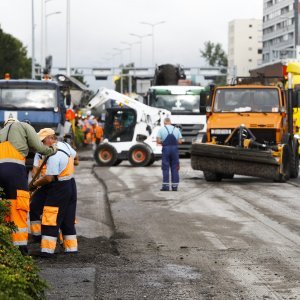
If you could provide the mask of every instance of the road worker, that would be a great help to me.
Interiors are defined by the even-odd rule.
[[[6,199],[10,201],[10,215],[6,217],[8,221],[14,222],[17,229],[12,235],[12,240],[14,245],[19,247],[20,250],[25,256],[28,252],[27,246],[28,240],[28,235],[27,216],[29,209],[29,203],[28,178],[25,163],[25,159],[29,152],[29,147],[45,155],[53,155],[56,151],[55,146],[48,147],[41,142],[33,127],[27,123],[18,121],[17,119],[10,118],[4,123],[4,128],[0,130],[0,186],[3,188]]]
[[[99,125],[97,120],[96,119],[92,119],[91,123],[92,127],[91,129],[93,144],[98,145],[102,142],[103,138],[103,130],[101,126]]]
[[[182,144],[182,135],[179,129],[171,124],[170,118],[165,118],[164,123],[165,126],[161,128],[158,132],[157,137],[157,143],[163,145],[162,152],[162,165],[163,181],[161,191],[170,191],[169,173],[171,169],[171,183],[172,191],[177,191],[179,182],[179,161],[178,144]]]
[[[51,128],[44,128],[38,133],[41,140],[48,145],[52,145],[57,142],[57,154],[49,157],[46,163],[46,170],[43,176],[32,183],[33,187],[41,187],[46,190],[42,211],[41,226],[41,257],[52,257],[55,250],[59,229],[61,229],[63,236],[63,245],[65,253],[77,253],[77,240],[75,226],[75,219],[77,199],[76,183],[73,177],[74,171],[74,161],[76,157],[76,151],[68,144],[64,142],[58,142]]]

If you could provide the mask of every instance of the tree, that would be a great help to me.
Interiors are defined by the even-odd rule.
[[[11,35],[4,33],[0,27],[0,78],[4,78],[5,73],[9,73],[11,77],[15,79],[26,78],[31,78],[31,59],[27,57],[27,49],[23,46],[22,42]]]
[[[227,66],[228,64],[227,56],[220,43],[218,43],[214,44],[213,42],[209,41],[208,41],[204,43],[204,50],[200,50],[201,56],[208,62],[209,66],[211,66],[215,67],[215,66],[219,67],[223,66]]]

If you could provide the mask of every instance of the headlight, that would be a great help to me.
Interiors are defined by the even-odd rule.
[[[211,134],[227,135],[232,133],[230,132],[233,130],[229,129],[211,129]]]

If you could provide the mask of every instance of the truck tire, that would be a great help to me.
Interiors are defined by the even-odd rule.
[[[298,140],[294,140],[294,142],[292,146],[291,147],[291,159],[290,174],[290,178],[297,178],[299,173],[299,164],[298,147],[299,147]]]
[[[151,154],[151,157],[147,165],[147,166],[151,166],[155,161],[155,158],[153,154]]]
[[[117,152],[115,148],[112,145],[108,144],[100,144],[96,149],[94,153],[94,156],[95,160],[99,166],[114,166],[117,161]]]
[[[206,181],[211,182],[218,182],[222,180],[222,175],[218,173],[207,171],[203,171],[204,177]]]
[[[147,146],[143,144],[136,144],[130,148],[129,153],[128,159],[132,166],[136,166],[140,167],[147,166],[150,161],[151,157],[151,151],[148,146]]]
[[[222,174],[224,173],[220,174],[223,179],[233,179],[234,178],[234,174]]]

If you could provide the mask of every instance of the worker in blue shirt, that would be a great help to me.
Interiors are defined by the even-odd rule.
[[[157,138],[157,143],[163,145],[162,152],[162,163],[163,181],[161,191],[170,191],[169,172],[171,169],[171,181],[172,191],[177,191],[179,182],[179,161],[178,144],[182,144],[182,135],[179,129],[171,124],[171,120],[167,117],[164,121],[164,126],[158,131]]]
[[[43,128],[38,134],[43,142],[51,145],[56,143],[58,149],[56,154],[48,158],[44,175],[32,183],[32,187],[43,187],[47,190],[44,200],[41,221],[41,257],[53,257],[55,250],[59,229],[61,229],[63,236],[63,245],[65,253],[77,253],[77,239],[75,225],[75,219],[77,198],[76,185],[74,178],[74,162],[76,158],[76,152],[69,144],[56,141],[56,137],[51,128]],[[37,211],[41,208],[37,207]]]

